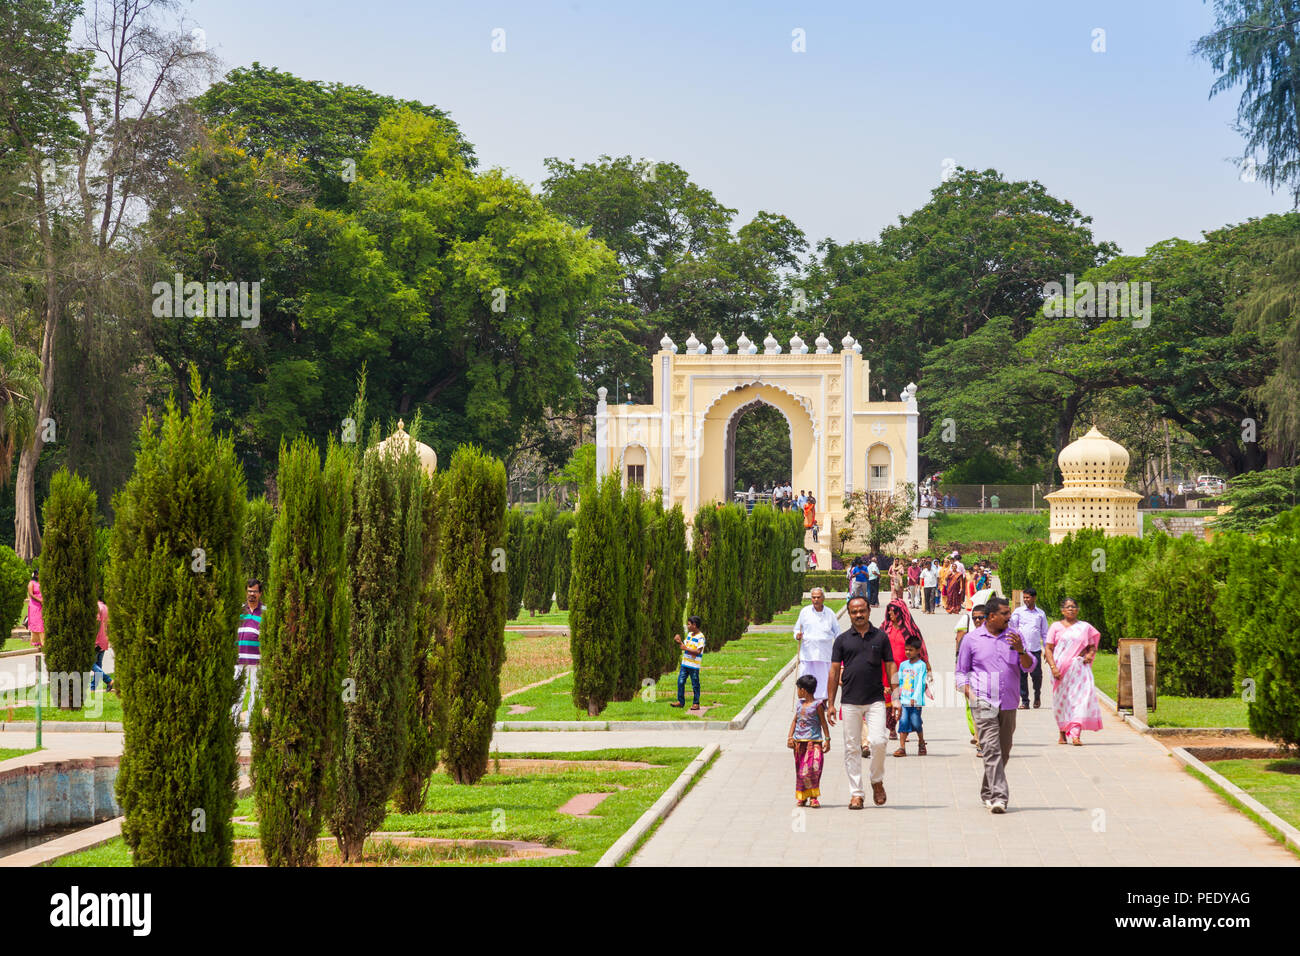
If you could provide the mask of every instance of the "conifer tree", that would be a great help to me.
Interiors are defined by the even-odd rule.
[[[618,671],[618,653],[623,644],[623,630],[626,626],[626,601],[625,560],[619,552],[617,537],[623,522],[619,475],[610,474],[600,481],[599,487],[584,494],[578,514],[573,546],[570,591],[570,635],[573,666],[573,698],[575,706],[586,709],[589,715],[598,715],[615,695]]]
[[[336,794],[328,821],[345,862],[359,858],[366,836],[382,823],[388,801],[404,765],[408,741],[407,710],[411,686],[415,608],[420,588],[423,485],[419,463],[412,445],[377,447],[377,428],[357,470],[346,543],[346,558],[351,611],[345,681],[350,682],[350,698],[344,697],[344,728],[336,774]]]
[[[530,612],[545,613],[550,611],[554,580],[554,569],[550,549],[553,543],[550,533],[550,526],[555,514],[554,504],[544,501],[526,521],[524,540],[524,556],[525,564],[523,604]]]
[[[440,560],[442,588],[446,603],[446,637],[449,698],[444,762],[454,781],[471,785],[486,773],[493,725],[500,702],[500,671],[505,658],[504,628],[507,620],[508,574],[494,556],[504,536],[507,507],[506,475],[503,463],[470,444],[457,449],[440,491],[445,500],[442,554]]]
[[[121,832],[137,866],[231,865],[236,772],[236,725],[231,713],[235,700],[236,625],[245,587],[240,564],[246,502],[245,483],[230,439],[213,436],[211,398],[193,377],[191,388],[196,396],[186,415],[169,399],[161,425],[148,414],[142,422],[134,472],[114,501],[115,519],[108,584],[117,677],[123,686],[123,750],[115,787],[125,818]]]
[[[53,702],[61,709],[82,709],[95,657],[95,643],[98,626],[98,586],[96,520],[97,498],[88,481],[61,468],[54,476],[44,506],[44,537],[41,567],[41,587],[44,606],[46,664],[50,673]]]
[[[408,702],[407,722],[409,738],[406,758],[395,795],[398,808],[402,813],[417,813],[423,808],[431,777],[437,766],[439,752],[444,743],[447,723],[449,654],[444,621],[444,598],[440,573],[441,529],[444,513],[440,491],[442,476],[428,475],[424,479],[421,528],[421,584],[415,612],[412,687]]]
[[[273,524],[276,516],[275,508],[265,496],[257,496],[249,501],[246,509],[242,543],[243,569],[246,578],[260,580],[265,584],[269,577],[269,548]]]
[[[572,512],[558,512],[550,524],[548,533],[552,540],[550,547],[554,569],[554,588],[557,608],[562,611],[568,611],[572,547],[572,533],[576,523],[576,515]]]
[[[526,517],[521,508],[507,508],[504,540],[507,560],[507,577],[509,586],[507,604],[508,620],[517,618],[521,612],[527,569],[526,538]]]
[[[343,709],[342,662],[347,639],[348,607],[343,547],[351,504],[351,456],[331,444],[323,470],[315,443],[301,437],[281,446],[277,476],[280,503],[269,541],[270,568],[260,642],[259,699],[263,706],[251,714],[252,774],[264,858],[270,866],[315,866],[327,784],[341,734]]]
[[[644,509],[644,497],[639,486],[630,485],[622,496],[621,532],[611,545],[622,558],[625,590],[624,610],[625,624],[617,657],[618,665],[614,700],[621,701],[631,700],[639,690],[643,645],[648,651],[649,635],[646,601],[647,579],[646,566],[646,515]]]

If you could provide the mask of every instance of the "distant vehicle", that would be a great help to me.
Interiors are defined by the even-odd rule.
[[[1196,478],[1195,485],[1195,489],[1198,493],[1210,495],[1219,494],[1226,490],[1226,481],[1219,477],[1211,475],[1201,475]]]

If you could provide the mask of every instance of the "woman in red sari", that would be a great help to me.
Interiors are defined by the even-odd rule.
[[[895,664],[907,660],[906,649],[907,638],[915,637],[921,640],[921,658],[929,665],[928,651],[920,631],[913,618],[904,600],[900,597],[890,601],[886,609],[883,627],[889,639]],[[882,664],[882,673],[885,690],[886,714],[886,724],[891,741],[897,739],[896,725],[897,717],[896,712],[892,705],[890,686],[885,665]],[[924,754],[924,748],[920,752]]]
[[[954,567],[949,575],[944,587],[944,597],[945,611],[950,614],[960,614],[966,595],[966,576]]]

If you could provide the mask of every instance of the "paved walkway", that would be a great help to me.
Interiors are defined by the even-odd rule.
[[[1045,687],[1043,709],[1020,711],[1012,758],[1008,766],[1011,803],[1007,815],[991,816],[979,799],[981,765],[970,745],[963,712],[952,690],[953,616],[917,615],[939,677],[935,700],[925,711],[929,756],[918,758],[912,740],[907,758],[886,757],[887,806],[849,812],[840,727],[834,728],[822,783],[822,808],[802,811],[793,804],[793,758],[784,744],[792,713],[794,673],[742,731],[499,732],[492,744],[502,752],[582,751],[625,747],[722,745],[722,753],[632,861],[632,865],[960,865],[1069,866],[1296,865],[1298,860],[1184,770],[1162,745],[1134,732],[1103,709],[1104,731],[1085,734],[1085,747],[1059,746],[1050,708],[1050,678]],[[121,735],[48,733],[43,739],[48,750],[80,754],[120,752]],[[34,734],[4,733],[0,742],[5,747],[31,747]],[[248,737],[242,736],[241,752],[248,753]]]
[[[868,801],[864,811],[847,811],[849,792],[843,766],[841,729],[835,727],[822,781],[822,808],[805,810],[795,807],[793,761],[785,742],[792,711],[794,674],[743,731],[721,734],[722,754],[632,861],[632,865],[964,865],[1065,866],[1296,865],[1298,860],[1184,770],[1163,746],[1136,733],[1104,711],[1104,731],[1085,734],[1085,747],[1059,746],[1050,706],[1050,676],[1041,710],[1020,711],[1008,773],[1011,801],[1007,815],[992,816],[979,799],[981,764],[970,745],[964,715],[952,693],[955,617],[941,613],[917,616],[939,679],[935,705],[925,707],[928,757],[916,757],[913,737],[907,758],[887,757],[884,781],[889,801],[881,808]],[[883,606],[871,612],[878,624]]]

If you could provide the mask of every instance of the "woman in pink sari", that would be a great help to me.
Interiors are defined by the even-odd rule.
[[[1101,731],[1102,725],[1092,670],[1100,639],[1100,633],[1089,623],[1078,620],[1078,604],[1073,598],[1066,598],[1061,607],[1062,620],[1052,623],[1045,640],[1044,659],[1053,676],[1053,709],[1060,733],[1059,742],[1081,746],[1081,730]]]
[[[904,600],[900,597],[891,600],[887,607],[883,627],[889,639],[895,665],[907,660],[906,649],[907,638],[915,637],[921,640],[921,658],[928,666],[930,662],[927,649],[919,628],[916,624]],[[897,712],[892,705],[891,692],[887,665],[882,663],[882,680],[885,690],[886,714],[886,725],[890,740],[897,740]],[[926,755],[923,743],[919,753]]]

